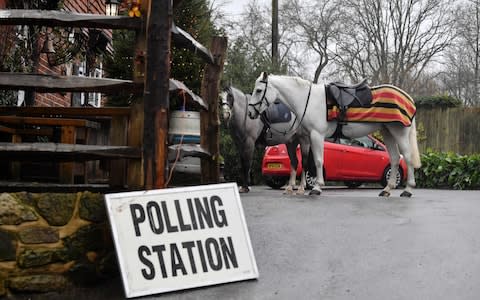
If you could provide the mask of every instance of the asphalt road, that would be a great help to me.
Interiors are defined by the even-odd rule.
[[[253,280],[143,297],[141,299],[370,299],[480,299],[480,191],[416,190],[413,199],[399,198],[400,191],[395,191],[389,199],[377,197],[381,189],[364,189],[326,188],[320,197],[299,196],[288,196],[264,186],[253,187],[250,193],[241,195],[244,210],[260,275],[259,280]],[[61,295],[30,296],[29,299],[124,299],[120,278],[94,288],[80,289]]]

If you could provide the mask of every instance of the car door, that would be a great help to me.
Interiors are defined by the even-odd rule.
[[[368,137],[360,137],[362,138],[341,139],[342,147],[340,162],[339,171],[344,180],[369,180],[376,179],[379,173],[378,166],[384,163],[378,161],[384,159],[381,155],[378,155],[378,150],[375,150],[373,146],[373,141]]]
[[[332,138],[326,138],[324,145],[324,168],[327,181],[328,180],[337,180],[341,179],[340,170],[340,165],[343,154],[342,150],[343,146],[340,144],[339,140],[335,140]]]

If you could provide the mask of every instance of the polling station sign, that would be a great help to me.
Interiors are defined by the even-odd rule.
[[[124,193],[106,194],[105,200],[121,272],[125,293],[128,298],[229,282],[258,278],[258,271],[250,240],[237,185],[232,183]]]

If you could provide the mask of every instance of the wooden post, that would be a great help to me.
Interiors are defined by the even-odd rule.
[[[163,1],[151,1],[147,21],[147,46],[146,69],[144,97],[144,120],[143,151],[145,182],[145,189],[160,188],[164,188],[166,180],[166,169],[168,149],[167,139],[168,135],[169,86],[170,64],[171,32],[171,26],[173,17],[172,0],[165,0]]]
[[[278,47],[279,39],[278,18],[278,0],[272,0],[272,54],[271,52],[272,57],[272,61],[273,69],[274,69],[276,73],[279,69],[279,62]]]
[[[17,161],[12,161],[10,164],[12,178],[16,180],[20,180],[21,178],[21,162]],[[21,135],[15,133],[15,134],[12,135],[12,143],[20,143],[22,142],[22,138]]]
[[[220,85],[220,80],[223,68],[227,47],[227,37],[214,37],[212,41],[211,51],[216,63],[213,65],[208,64],[205,68],[201,91],[201,96],[208,104],[208,111],[200,111],[201,121],[201,147],[213,155],[210,160],[201,159],[202,183],[218,183],[220,174],[219,167],[219,160],[220,152],[219,148],[220,126],[220,122],[218,112],[218,97]]]
[[[138,148],[142,148],[143,139],[144,121],[144,108],[143,101],[138,102],[140,103],[136,103],[131,106],[131,110],[129,118],[128,129],[128,146]],[[132,160],[128,160],[127,177],[127,185],[129,189],[133,190],[142,189],[144,186],[144,176],[142,160],[134,160],[130,159]]]
[[[59,175],[60,179],[60,183],[70,184],[74,184],[74,162],[65,162],[60,164],[60,170]],[[72,126],[61,126],[61,143],[68,144],[76,144],[76,127]]]
[[[127,132],[127,145],[132,147],[143,148],[144,123],[144,98],[138,98],[130,108],[130,112]],[[134,60],[133,81],[135,83],[145,83],[146,40],[146,26],[142,26],[136,33]],[[130,190],[144,189],[144,182],[143,155],[142,156],[142,160],[128,160],[127,175],[127,185]],[[141,1],[141,8],[142,18],[146,20],[150,6],[150,0]]]
[[[127,137],[128,119],[123,116],[113,116],[110,125],[110,130],[109,137],[110,145],[117,145],[122,146],[127,145]],[[120,188],[124,188],[125,183],[126,169],[126,163],[125,159],[118,159],[120,160],[111,161],[109,171],[109,183],[111,187]]]

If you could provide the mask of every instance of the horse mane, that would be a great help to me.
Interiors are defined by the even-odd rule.
[[[280,75],[272,75],[274,74],[270,75],[270,76],[278,78],[286,79],[294,81],[297,85],[304,87],[309,86],[311,83],[311,81],[309,81],[300,77],[296,76]]]
[[[230,85],[224,88],[225,93],[226,91],[229,95],[236,96],[233,94],[240,94],[242,96],[246,95],[250,95],[249,93],[245,93],[241,90],[240,89],[235,87],[231,85]]]

